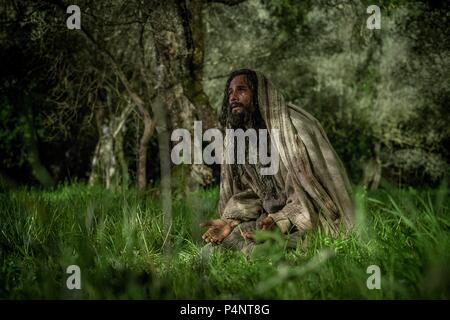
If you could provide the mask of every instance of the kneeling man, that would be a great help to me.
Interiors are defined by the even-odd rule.
[[[254,243],[254,231],[260,229],[267,230],[279,228],[282,233],[300,236],[310,229],[321,228],[328,234],[334,234],[341,228],[346,229],[353,224],[354,211],[350,193],[350,184],[344,167],[331,145],[323,129],[316,119],[300,107],[285,102],[282,95],[263,74],[248,69],[243,69],[232,72],[226,84],[220,121],[224,130],[228,129],[257,130],[266,129],[273,143],[270,152],[277,152],[280,160],[278,170],[273,174],[261,174],[262,163],[225,163],[221,165],[219,213],[221,219],[211,220],[203,225],[209,228],[202,237],[205,241],[248,252],[252,250]],[[238,150],[233,143],[231,153],[237,158]],[[249,158],[249,148],[245,148],[245,159]],[[223,148],[227,154],[227,142]],[[278,129],[276,136],[273,129]]]

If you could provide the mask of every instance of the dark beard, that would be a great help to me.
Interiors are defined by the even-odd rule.
[[[255,114],[253,106],[249,107],[251,108],[243,108],[243,111],[237,114],[232,112],[231,108],[228,108],[228,114],[227,121],[231,129],[242,129],[255,128],[256,122],[255,120],[256,114]]]

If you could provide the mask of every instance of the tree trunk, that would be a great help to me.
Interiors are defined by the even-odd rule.
[[[170,116],[169,128],[185,128],[192,132],[195,119],[203,122],[202,126],[204,130],[213,127],[216,122],[216,116],[203,89],[204,36],[204,28],[202,18],[203,1],[199,0],[187,1],[180,1],[172,0],[164,1],[160,0],[152,6],[150,21],[152,27],[156,53],[156,59],[158,66],[164,70],[164,82],[160,84],[164,105],[168,108]],[[191,178],[197,177],[196,182],[204,185],[211,182],[212,170],[204,165],[191,166]]]
[[[163,231],[165,235],[164,246],[166,248],[170,248],[170,239],[168,238],[172,225],[172,201],[171,178],[170,144],[166,108],[163,101],[164,94],[163,92],[158,95],[154,104],[153,105],[153,113],[155,117],[155,121],[157,124],[156,128],[157,132],[161,174],[161,195],[163,214]]]
[[[144,130],[141,137],[139,144],[138,159],[137,173],[138,185],[139,190],[143,190],[147,184],[147,174],[146,170],[148,146],[150,139],[153,135],[155,127],[155,123],[152,119],[148,110],[142,105],[138,105],[138,109],[140,113],[143,118],[144,126]]]
[[[373,156],[367,163],[364,168],[363,185],[370,190],[374,190],[378,189],[381,179],[382,168],[380,156],[380,143],[378,142],[373,145]]]
[[[130,179],[128,169],[128,164],[125,157],[123,145],[124,141],[123,140],[124,134],[126,131],[126,125],[124,124],[122,130],[119,130],[116,136],[115,141],[116,141],[115,146],[118,161],[120,169],[122,184],[123,187],[128,187],[130,182]]]
[[[93,158],[92,163],[91,173],[89,181],[90,185],[99,184],[104,184],[108,190],[114,185],[116,185],[117,179],[116,175],[118,174],[117,167],[117,160],[114,151],[113,126],[112,116],[109,111],[106,105],[102,103],[98,103],[94,108],[96,119],[99,138]]]
[[[31,99],[28,95],[23,99],[19,99],[19,103],[21,104],[22,116],[22,122],[23,134],[24,146],[28,163],[30,164],[33,176],[39,181],[39,183],[45,187],[52,187],[56,184],[54,180],[46,168],[42,163],[40,157],[38,146],[38,140],[34,124]]]
[[[120,185],[127,186],[129,177],[128,173],[128,169],[123,152],[123,136],[125,129],[125,122],[132,108],[130,103],[118,116],[111,113],[107,105],[107,99],[100,99],[97,103],[94,109],[99,137],[92,161],[91,172],[89,180],[89,185],[100,184],[105,185],[107,189],[114,188]]]

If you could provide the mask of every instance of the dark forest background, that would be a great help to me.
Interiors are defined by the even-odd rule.
[[[448,186],[450,156],[450,2],[391,0],[370,1],[310,0],[112,0],[92,1],[44,0],[40,1],[0,0],[0,299],[449,299],[450,295],[450,201]],[[355,229],[332,238],[319,231],[304,234],[294,250],[286,250],[287,240],[277,231],[257,231],[257,242],[251,257],[227,249],[205,254],[201,222],[218,218],[218,166],[170,164],[170,134],[175,127],[193,130],[194,120],[202,120],[203,130],[217,126],[226,80],[232,70],[246,67],[263,71],[284,94],[287,100],[303,107],[319,120],[351,176],[356,210]],[[81,10],[81,30],[67,29],[68,7],[75,3]],[[367,29],[369,4],[381,7],[381,30]],[[381,288],[371,289],[369,266],[379,266]],[[69,266],[79,266],[81,289],[71,288]],[[176,314],[177,307],[165,311]]]
[[[221,106],[224,86],[228,73],[237,68],[248,67],[263,71],[284,93],[288,100],[305,108],[320,121],[351,175],[353,183],[376,189],[383,180],[399,185],[435,186],[449,173],[450,155],[450,6],[448,2],[437,4],[425,1],[378,1],[381,11],[381,30],[369,30],[366,26],[368,1],[223,0],[219,1],[76,1],[81,10],[81,30],[68,30],[66,9],[71,3],[64,1],[23,1],[3,0],[0,6],[0,54],[1,68],[0,91],[0,180],[3,188],[21,185],[39,185],[49,187],[66,182],[82,181],[111,188],[136,186],[143,189],[160,181],[160,146],[174,128],[182,127],[193,130],[193,120],[203,120],[203,129],[218,126],[217,113]],[[217,168],[196,166],[188,169],[190,179],[201,185],[217,184]]]

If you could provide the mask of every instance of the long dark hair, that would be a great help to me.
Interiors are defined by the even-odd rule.
[[[246,76],[247,81],[249,86],[252,91],[253,99],[252,103],[255,108],[256,116],[260,118],[260,113],[258,101],[258,82],[256,72],[250,69],[239,69],[230,73],[229,77],[228,77],[224,91],[224,95],[221,112],[219,116],[219,123],[221,124],[222,128],[226,128],[227,126],[229,107],[228,102],[229,100],[228,89],[231,82],[236,76],[242,75]]]

